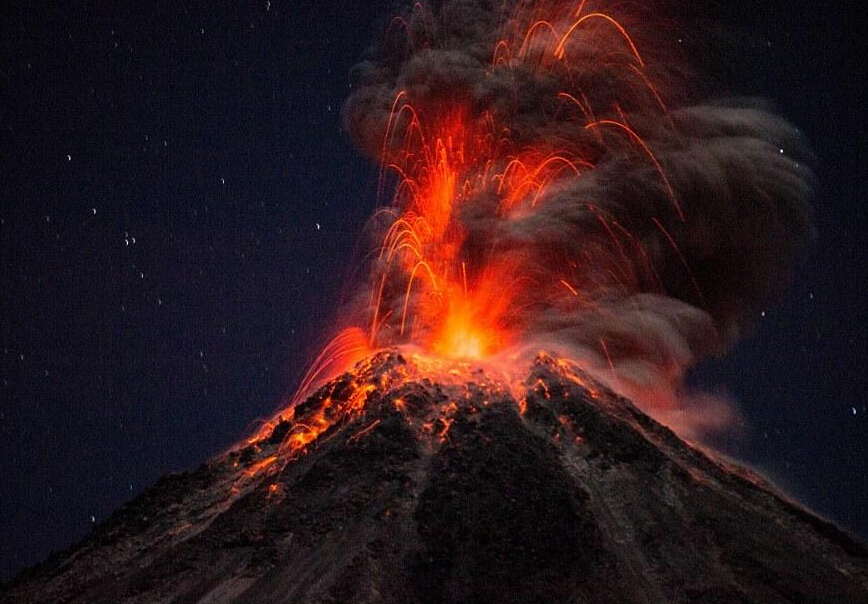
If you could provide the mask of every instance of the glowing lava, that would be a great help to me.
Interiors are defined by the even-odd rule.
[[[640,243],[603,211],[596,212],[611,242],[598,246],[598,258],[590,259],[579,245],[574,254],[548,259],[515,246],[503,248],[497,234],[468,232],[466,216],[476,213],[489,215],[492,221],[530,220],[558,184],[591,175],[603,147],[616,147],[646,163],[669,192],[673,208],[681,215],[681,208],[654,153],[628,121],[620,106],[641,96],[659,112],[666,112],[659,93],[644,72],[645,63],[626,29],[613,16],[588,9],[585,2],[519,2],[490,51],[490,65],[486,76],[494,80],[514,72],[517,79],[526,71],[574,85],[569,89],[553,89],[548,100],[556,114],[552,121],[571,127],[574,136],[549,136],[539,140],[517,140],[506,115],[495,107],[478,109],[459,92],[417,96],[412,86],[398,90],[393,99],[380,146],[380,191],[393,190],[386,208],[374,218],[387,223],[374,267],[368,334],[370,349],[411,344],[443,356],[478,359],[503,351],[521,340],[528,326],[525,310],[530,307],[564,306],[564,285],[572,292],[565,305],[576,308],[593,305],[593,296],[583,296],[577,289],[587,286],[597,292],[635,282],[633,256],[645,253]],[[596,44],[605,51],[606,69],[620,71],[618,91],[631,98],[593,101],[580,85],[583,72],[597,66],[585,64],[587,56],[572,50],[585,44]],[[425,48],[425,24],[434,21],[422,5],[416,4],[410,17],[396,19],[394,31],[406,30],[407,45]],[[590,260],[607,270],[583,270]],[[640,278],[655,280],[650,270]],[[538,269],[540,263],[549,263],[545,272]]]

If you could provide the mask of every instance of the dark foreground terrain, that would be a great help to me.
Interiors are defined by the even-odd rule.
[[[861,544],[777,493],[770,485],[748,471],[697,450],[583,374],[545,356],[529,367],[520,398],[477,371],[459,381],[428,375],[396,353],[386,353],[328,384],[296,409],[294,421],[279,422],[265,438],[209,462],[193,472],[165,477],[100,525],[80,544],[25,572],[0,589],[1,603],[248,603],[549,603],[868,603],[868,553]],[[286,439],[317,420],[331,424],[305,450],[288,452]],[[335,414],[341,402],[361,395],[364,405],[353,414]]]

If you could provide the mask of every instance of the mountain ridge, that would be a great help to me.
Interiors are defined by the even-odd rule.
[[[201,602],[587,602],[868,602],[868,549],[845,533],[786,497],[754,472],[689,444],[574,366],[546,355],[537,356],[519,384],[509,384],[469,365],[441,366],[411,355],[386,350],[332,380],[238,448],[217,457],[190,472],[166,476],[97,526],[81,543],[20,574],[0,590],[0,602]]]

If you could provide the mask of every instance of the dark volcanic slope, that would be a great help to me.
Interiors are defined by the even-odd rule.
[[[323,388],[295,412],[300,423],[327,401],[366,392],[365,410],[338,421],[303,454],[284,466],[281,457],[264,469],[293,425],[280,423],[270,438],[212,461],[193,472],[164,478],[95,529],[81,544],[22,574],[0,592],[0,602],[153,603],[401,602],[406,603],[473,602],[704,603],[868,602],[868,551],[840,531],[790,502],[748,471],[715,460],[686,444],[625,401],[548,357],[539,358],[525,379],[526,397],[519,401],[479,371],[460,385],[420,377],[418,366],[395,353],[382,354]]]

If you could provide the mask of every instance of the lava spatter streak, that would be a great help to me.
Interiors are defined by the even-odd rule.
[[[457,418],[472,422],[479,412],[493,405],[508,405],[521,416],[540,407],[534,401],[551,399],[552,375],[559,376],[557,396],[561,398],[570,394],[599,399],[604,388],[574,363],[540,353],[534,364],[535,370],[521,381],[511,381],[511,375],[526,372],[526,367],[514,372],[503,370],[504,361],[486,366],[483,362],[444,358],[419,352],[403,352],[394,349],[382,351],[358,363],[347,372],[333,379],[275,421],[262,427],[260,433],[250,439],[244,450],[249,461],[234,488],[236,493],[266,477],[280,473],[289,463],[338,434],[349,430],[348,442],[352,443],[364,438],[380,424],[384,413],[398,413],[428,451],[433,451],[450,439],[450,430]],[[578,443],[580,437],[570,422],[562,421],[551,434],[558,440],[562,434]]]
[[[546,260],[534,250],[497,249],[506,242],[494,235],[477,242],[466,214],[481,211],[494,221],[529,220],[559,184],[591,175],[605,148],[648,162],[667,191],[675,214],[684,218],[677,197],[652,149],[630,124],[621,104],[659,102],[658,112],[667,110],[645,72],[645,64],[628,31],[612,15],[587,10],[585,3],[539,2],[518,4],[490,51],[490,64],[481,75],[491,80],[507,77],[551,77],[564,88],[553,87],[546,101],[554,114],[547,127],[561,126],[564,136],[517,140],[507,114],[495,107],[474,110],[470,96],[445,90],[443,97],[417,99],[412,87],[397,90],[387,119],[379,156],[382,191],[391,183],[394,193],[379,218],[388,223],[374,270],[369,338],[371,347],[411,342],[441,356],[478,359],[495,354],[523,339],[535,308],[563,305],[575,308],[592,305],[602,289],[624,287],[636,281],[636,269],[644,271],[643,279],[654,280],[651,268],[623,261],[604,245],[597,249],[597,258],[585,258],[582,246],[566,251],[542,272],[540,262]],[[576,44],[593,44],[605,49],[605,70],[621,72],[614,84],[620,98],[603,101],[579,86],[584,70],[602,67],[571,51]],[[624,258],[629,254],[648,257],[641,243],[612,216],[588,206]],[[407,33],[407,44],[424,46],[433,32],[415,29],[412,22],[431,23],[419,15],[426,11],[415,7],[410,21],[398,20]],[[594,269],[593,277],[579,268],[590,260],[607,267],[608,274]]]
[[[520,385],[508,385],[505,374],[495,380],[480,367],[465,361],[430,356],[420,352],[408,353],[388,349],[359,362],[347,372],[337,377],[272,422],[265,424],[256,435],[248,440],[247,446],[258,460],[247,467],[243,474],[245,480],[271,473],[302,455],[312,446],[328,440],[335,432],[358,420],[363,420],[372,409],[377,414],[387,407],[402,415],[409,425],[415,429],[421,438],[430,438],[441,443],[448,439],[449,429],[456,415],[477,412],[477,405],[487,406],[492,398],[508,399]],[[380,420],[372,419],[349,438],[358,439],[374,428]],[[483,391],[487,394],[480,403],[477,394]],[[424,397],[419,396],[419,389],[426,390]]]

